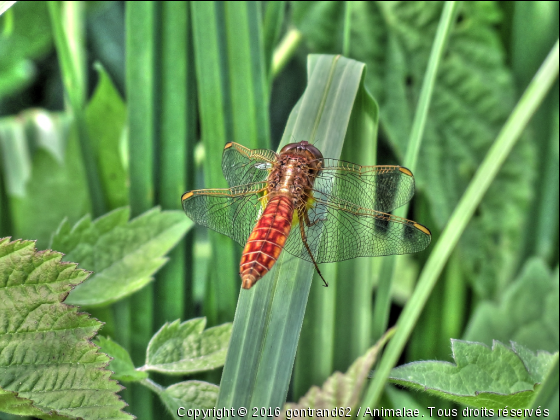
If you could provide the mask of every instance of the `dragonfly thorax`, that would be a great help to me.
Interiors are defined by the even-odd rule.
[[[275,164],[268,178],[268,186],[269,198],[278,195],[284,195],[290,197],[295,206],[305,200],[311,189],[315,180],[317,171],[316,159],[309,159],[308,157],[293,153],[280,154],[278,161]]]

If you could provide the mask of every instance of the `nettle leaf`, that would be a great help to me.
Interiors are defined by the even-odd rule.
[[[182,323],[178,320],[171,323],[166,323],[152,338],[147,348],[146,365],[140,369],[180,375],[199,372],[217,368],[224,364],[232,329],[232,323],[225,324],[204,330],[206,323],[206,318],[195,318]]]
[[[278,419],[299,418],[298,410],[316,409],[320,410],[325,409],[332,409],[338,407],[350,407],[355,408],[359,402],[367,381],[370,370],[376,359],[379,351],[382,347],[393,334],[395,330],[389,330],[381,339],[362,356],[355,361],[345,373],[336,372],[327,379],[321,388],[314,386],[296,403],[287,403]],[[345,416],[348,413],[344,411]]]
[[[112,359],[108,367],[113,373],[112,378],[121,381],[139,381],[148,377],[147,373],[136,370],[132,361],[130,354],[121,346],[109,338],[98,336],[96,342],[101,348],[103,352],[108,354]]]
[[[488,301],[481,302],[470,321],[465,334],[465,339],[471,341],[480,341],[490,345],[493,339],[504,341],[511,340],[535,350],[557,351],[559,347],[559,283],[558,272],[552,274],[543,259],[535,258],[527,261],[521,274],[505,291],[499,303]]]
[[[216,404],[219,388],[218,386],[207,382],[193,380],[178,383],[161,390],[158,394],[164,404],[172,416],[182,415],[186,415],[190,417],[197,418],[202,417],[200,411],[193,416],[188,415],[188,410],[210,410],[214,408]],[[214,416],[212,414],[206,414],[206,418]]]
[[[65,253],[64,261],[77,261],[81,267],[95,272],[90,279],[73,290],[68,299],[68,303],[86,306],[101,306],[110,304],[135,292],[152,280],[152,275],[167,261],[163,256],[178,242],[193,224],[180,211],[161,211],[157,206],[127,223],[129,216],[129,208],[117,209],[92,222],[90,215],[83,217],[72,229],[68,222],[63,222],[53,237],[51,247]]]
[[[393,369],[390,376],[390,381],[408,388],[422,390],[439,397],[459,403],[481,408],[496,409],[512,408],[519,409],[527,407],[535,396],[538,385],[542,383],[551,368],[556,356],[547,352],[534,353],[522,346],[513,342],[510,348],[495,340],[491,349],[484,344],[451,339],[453,355],[456,364],[438,361],[413,362]]]
[[[43,417],[50,413],[57,417],[92,419],[106,418],[117,419],[133,419],[131,415],[121,411],[126,404],[115,394],[123,388],[116,381],[109,379],[111,373],[106,368],[110,360],[90,340],[101,327],[101,323],[87,314],[77,312],[77,308],[62,303],[72,288],[85,280],[89,273],[76,268],[76,264],[61,262],[62,254],[51,251],[37,251],[32,241],[10,241],[6,238],[0,241],[0,411],[21,415],[29,415]]]
[[[417,168],[414,172],[418,187],[428,198],[435,221],[443,228],[470,180],[515,105],[515,91],[512,75],[506,64],[498,27],[502,13],[495,2],[463,2],[438,73]],[[380,127],[399,158],[404,156],[426,67],[444,2],[355,2],[350,4],[352,26],[351,31],[350,55],[368,65],[368,77],[364,80],[380,105]],[[522,243],[518,239],[522,234],[536,168],[534,147],[529,137],[519,141],[494,181],[460,242],[461,263],[480,296],[494,296],[498,287],[511,277],[512,263]],[[294,2],[292,6],[294,22],[314,52],[334,53],[340,51],[340,30],[344,17],[342,2]]]

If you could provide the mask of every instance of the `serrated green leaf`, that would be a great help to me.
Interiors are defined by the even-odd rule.
[[[158,394],[164,404],[168,410],[174,417],[178,415],[188,415],[188,410],[210,410],[215,407],[219,390],[218,386],[206,382],[193,380],[178,383],[166,388]],[[200,413],[191,417],[196,418],[212,417],[213,413],[205,415]]]
[[[413,389],[422,390],[445,399],[475,407],[494,409],[502,409],[506,406],[517,409],[526,408],[534,397],[537,387],[546,377],[556,356],[545,351],[535,353],[514,342],[510,348],[495,340],[491,348],[481,343],[452,340],[453,357],[456,364],[437,361],[414,362],[392,369],[390,377],[391,382]]]
[[[96,342],[100,347],[102,351],[112,357],[112,359],[108,367],[113,373],[112,378],[121,381],[139,381],[148,377],[147,373],[136,370],[129,353],[121,346],[109,338],[98,336]]]
[[[14,415],[27,416],[40,416],[46,413],[41,410],[33,406],[33,401],[24,398],[18,397],[16,392],[5,391],[0,388],[0,413],[4,412],[9,413]]]
[[[37,251],[32,241],[18,241],[10,242],[7,238],[0,241],[0,389],[11,394],[5,394],[1,400],[0,410],[20,414],[37,415],[37,409],[46,414],[51,412],[72,418],[95,419],[101,418],[132,419],[130,415],[121,410],[126,404],[115,394],[123,388],[115,381],[109,379],[110,373],[106,368],[109,358],[98,350],[89,339],[96,334],[102,323],[62,302],[72,288],[86,279],[89,273],[76,268],[76,264],[61,262],[62,254],[51,251]],[[16,404],[14,396],[33,402],[33,407]]]
[[[66,254],[64,261],[77,261],[82,268],[95,272],[90,279],[73,290],[68,299],[69,303],[87,306],[101,306],[110,304],[131,294],[140,289],[152,280],[152,275],[167,261],[163,256],[178,242],[192,225],[191,221],[184,217],[183,212],[173,211],[162,211],[157,207],[128,222],[129,212],[128,208],[119,208],[93,221],[89,215],[84,217],[72,229],[67,221],[63,222],[53,237],[51,247],[60,250]]]
[[[555,278],[543,260],[535,258],[527,261],[521,274],[505,291],[499,303],[484,301],[479,305],[471,318],[464,337],[467,341],[480,341],[490,345],[493,339],[504,341],[511,340],[535,350],[557,351],[559,347],[559,288],[558,271]]]
[[[178,320],[171,323],[166,323],[154,336],[147,347],[146,364],[142,369],[146,370],[162,372],[170,374],[189,374],[217,368],[224,364],[232,329],[232,323],[225,324],[204,330],[206,323],[206,318],[195,318],[182,323]]]
[[[127,139],[123,136],[126,123],[126,106],[113,84],[108,74],[101,65],[97,63],[96,68],[99,75],[99,81],[95,91],[85,110],[85,115],[89,136],[92,142],[92,146],[97,154],[96,159],[108,207],[112,209],[123,206],[128,204],[127,174],[125,168],[122,143]]]
[[[314,386],[296,403],[290,403],[286,404],[279,419],[293,418],[290,414],[297,410],[305,410],[309,408],[321,410],[339,407],[348,407],[355,408],[360,399],[361,395],[366,384],[369,372],[377,357],[378,352],[392,335],[394,331],[390,330],[383,337],[362,356],[357,359],[349,368],[345,374],[336,372],[327,379],[321,388]]]

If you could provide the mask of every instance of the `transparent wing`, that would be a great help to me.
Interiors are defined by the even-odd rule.
[[[222,167],[223,173],[230,187],[252,183],[265,181],[273,165],[277,158],[277,154],[274,151],[266,149],[249,149],[237,143],[231,142],[225,145],[222,158]]]
[[[308,211],[309,220],[312,226],[304,225],[308,244],[317,263],[335,262],[365,256],[369,257],[378,256],[413,253],[421,251],[427,247],[431,239],[431,234],[427,228],[415,222],[388,214],[357,206],[348,202],[331,203],[316,197],[315,203]],[[293,227],[284,249],[291,254],[304,260],[311,261],[309,254],[303,244],[299,228]]]
[[[399,166],[362,166],[335,159],[324,159],[323,168],[314,184],[314,195],[321,197],[326,201],[336,203],[351,203],[358,207],[384,212],[388,212],[409,202],[414,194],[414,177],[409,169]]]
[[[264,209],[261,198],[266,188],[266,183],[255,183],[227,189],[212,189],[196,190],[183,194],[182,205],[185,212],[194,222],[225,235],[244,246],[252,230]]]

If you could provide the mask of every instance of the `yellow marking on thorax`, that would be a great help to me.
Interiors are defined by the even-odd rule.
[[[260,201],[262,208],[263,212],[266,207],[268,203],[269,199],[268,195],[268,191],[269,190],[265,189],[263,191],[258,193],[259,196],[258,199]]]

